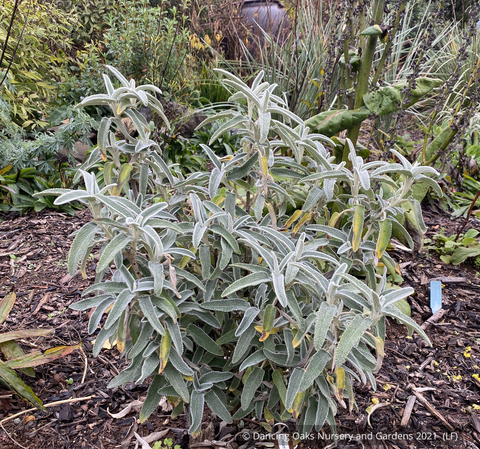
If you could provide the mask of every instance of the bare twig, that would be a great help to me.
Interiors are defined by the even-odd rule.
[[[5,433],[11,440],[14,444],[24,449],[29,449],[19,443],[15,440],[13,438],[6,430],[1,422],[0,421],[0,426],[1,426]]]
[[[447,311],[444,309],[440,309],[434,314],[426,321],[421,325],[421,328],[424,330],[428,329],[432,324],[438,321],[445,315]]]
[[[403,414],[400,426],[402,427],[406,427],[407,426],[410,419],[411,414],[417,398],[416,397],[415,395],[411,395],[408,400],[405,408]]]
[[[97,396],[93,395],[91,396],[80,398],[75,398],[64,400],[58,401],[48,404],[44,404],[44,407],[47,408],[54,407],[60,405],[89,400],[96,397]],[[0,425],[1,425],[6,422],[10,421],[22,415],[32,411],[37,411],[40,409],[36,408],[29,408],[31,409],[24,410],[16,414],[6,418],[0,421]]]
[[[428,401],[419,393],[418,393],[414,388],[413,393],[421,404],[432,414],[438,418],[449,431],[454,432],[455,428],[447,421],[446,420],[441,413],[437,411],[433,405]]]

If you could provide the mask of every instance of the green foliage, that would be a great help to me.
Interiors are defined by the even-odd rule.
[[[336,414],[337,406],[354,405],[353,381],[369,382],[375,387],[374,373],[381,368],[385,335],[385,317],[390,316],[411,327],[428,342],[424,331],[395,305],[414,292],[411,288],[390,289],[386,283],[387,270],[394,275],[397,268],[387,249],[393,230],[401,233],[412,248],[414,242],[399,220],[405,208],[415,217],[419,234],[425,231],[419,203],[410,198],[413,183],[420,182],[439,190],[428,174],[437,174],[433,168],[411,164],[397,152],[399,163],[391,164],[381,161],[364,163],[349,141],[351,169],[335,162],[326,146],[332,145],[330,138],[312,133],[274,92],[276,86],[263,81],[261,72],[250,87],[228,72],[222,71],[224,85],[231,89],[230,107],[207,118],[204,123],[219,123],[208,144],[235,129],[241,140],[234,154],[220,159],[208,145],[202,144],[212,168],[187,175],[164,161],[150,135],[150,127],[137,111],[140,105],[161,109],[151,92],[154,86],[137,86],[110,67],[122,87],[115,89],[109,77],[105,76],[106,94],[85,98],[80,106],[109,105],[114,115],[101,121],[98,145],[80,171],[86,190],[51,189],[39,195],[58,195],[57,206],[77,200],[89,206],[94,219],[76,233],[68,259],[69,272],[83,271],[92,248],[101,245],[95,284],[83,291],[84,299],[72,306],[76,310],[96,309],[89,320],[89,333],[95,333],[106,310],[108,315],[94,343],[93,354],[98,355],[107,341],[114,342],[131,364],[108,384],[112,387],[153,377],[140,417],[142,423],[155,410],[163,394],[180,406],[189,404],[191,434],[199,432],[205,404],[227,424],[252,413],[259,419],[267,415],[280,422],[295,417],[302,432],[319,429]],[[135,124],[139,137],[132,137],[122,125],[121,118],[129,116]],[[106,167],[96,176],[87,171],[103,159]],[[116,140],[112,128],[123,133],[124,139]]]
[[[474,229],[469,230],[464,234],[460,234],[457,239],[457,235],[445,236],[443,228],[440,233],[433,236],[434,245],[427,247],[430,249],[434,250],[440,255],[440,259],[447,264],[458,265],[464,262],[468,259],[472,260],[475,266],[480,267],[480,241],[476,238],[480,233],[480,232]]]
[[[83,44],[95,42],[99,41],[102,37],[104,32],[108,26],[107,22],[108,18],[117,20],[121,20],[127,4],[133,2],[109,0],[53,0],[55,4],[64,11],[75,18],[77,24],[74,30],[72,30],[72,37],[78,43]]]
[[[69,187],[73,176],[72,172],[67,163],[61,162],[58,155],[60,151],[67,155],[71,162],[74,161],[75,153],[74,143],[79,140],[85,144],[92,145],[87,136],[91,128],[96,126],[95,122],[87,115],[82,112],[72,111],[60,114],[64,119],[56,132],[27,133],[19,126],[10,120],[9,109],[8,105],[0,100],[0,123],[4,126],[0,134],[0,211],[14,211],[22,213],[31,209],[38,211],[48,208],[59,209],[53,203],[54,197],[33,198],[33,194],[49,188]],[[68,204],[59,208],[63,211],[73,214],[74,209]]]
[[[77,55],[79,62],[79,74],[72,80],[64,91],[66,97],[78,101],[82,97],[98,93],[101,86],[101,77],[106,71],[103,64],[113,63],[128,78],[132,78],[141,84],[153,84],[164,90],[164,95],[177,99],[187,98],[193,89],[193,81],[196,76],[193,70],[195,62],[189,51],[188,11],[189,5],[188,0],[182,3],[163,1],[157,6],[152,7],[147,0],[141,0],[137,2],[127,1],[122,5],[122,13],[102,16],[107,28],[99,42],[91,42]]]
[[[38,398],[30,387],[18,376],[14,370],[18,369],[24,374],[31,377],[35,377],[33,367],[49,362],[66,355],[81,347],[81,343],[74,346],[62,346],[50,349],[44,352],[34,351],[26,355],[16,340],[47,335],[53,332],[53,329],[29,329],[17,331],[0,332],[0,350],[5,357],[5,361],[0,360],[0,380],[10,389],[14,391],[36,407],[42,410],[46,410],[43,406],[42,401]],[[14,305],[16,298],[15,292],[11,292],[4,297],[0,302],[0,325],[4,322]]]
[[[11,66],[5,83],[1,88],[0,96],[10,105],[12,119],[18,124],[26,128],[42,127],[46,126],[42,113],[44,105],[54,99],[56,91],[56,82],[63,80],[67,75],[70,58],[66,55],[71,46],[70,31],[75,25],[74,18],[51,5],[42,5],[36,0],[21,2],[14,17],[11,36],[5,48],[7,32],[13,13],[13,0],[7,0],[0,5],[0,47],[6,50],[4,59],[0,70],[2,79],[14,53],[15,57]],[[27,20],[26,31],[22,34],[22,30]]]
[[[168,438],[164,440],[163,443],[161,441],[157,441],[152,448],[153,449],[181,449],[179,445],[177,445],[173,446],[173,440],[170,438]]]

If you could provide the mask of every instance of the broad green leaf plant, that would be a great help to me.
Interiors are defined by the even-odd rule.
[[[123,87],[116,89],[106,76],[107,94],[86,98],[79,106],[109,104],[114,115],[101,123],[97,148],[81,170],[86,190],[46,190],[43,195],[58,194],[57,205],[79,200],[89,206],[94,219],[76,232],[68,259],[69,272],[74,273],[79,264],[84,275],[89,253],[97,246],[100,250],[96,281],[83,292],[84,299],[71,306],[76,310],[92,310],[88,332],[93,333],[101,326],[92,351],[98,355],[107,341],[114,342],[130,365],[109,383],[110,387],[152,379],[139,419],[144,422],[165,394],[175,405],[174,414],[189,410],[191,435],[199,432],[205,404],[225,423],[253,414],[259,419],[282,421],[294,418],[303,433],[333,422],[338,407],[355,407],[354,381],[375,383],[374,374],[380,369],[384,355],[386,317],[395,318],[429,342],[427,334],[395,305],[413,293],[413,288],[392,288],[387,283],[387,274],[399,269],[387,250],[393,232],[413,248],[414,242],[407,230],[406,211],[414,217],[408,227],[416,225],[420,234],[424,227],[419,203],[410,198],[413,183],[425,183],[441,193],[436,183],[427,175],[436,175],[435,169],[412,164],[395,151],[397,163],[362,161],[350,143],[350,170],[344,162],[337,164],[328,148],[333,146],[329,138],[311,132],[275,92],[275,86],[263,81],[261,72],[250,87],[232,74],[222,71],[223,83],[234,92],[228,109],[204,120],[220,124],[210,143],[225,133],[236,132],[243,137],[236,153],[219,159],[207,145],[202,145],[212,170],[185,175],[174,165],[166,166],[158,147],[149,139],[149,128],[136,109],[142,104],[162,108],[146,86],[138,87],[111,68]],[[120,123],[125,115],[131,118],[140,134],[133,139]],[[87,170],[104,159],[104,167],[96,176]],[[120,141],[115,137],[115,128],[126,136]]]

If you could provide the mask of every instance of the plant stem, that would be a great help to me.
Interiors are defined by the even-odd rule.
[[[396,17],[393,29],[391,31],[389,34],[388,41],[384,49],[381,59],[378,64],[375,74],[372,81],[372,86],[375,86],[377,83],[384,65],[388,56],[391,46],[392,48],[394,38],[399,26],[401,17],[406,7],[407,1],[403,0],[396,14]]]
[[[369,36],[367,42],[366,48],[361,63],[358,77],[358,81],[355,93],[355,101],[354,106],[356,110],[363,105],[363,97],[368,91],[369,78],[371,70],[377,42],[377,36]],[[383,16],[385,0],[376,0],[374,4],[374,24],[380,24]],[[356,146],[361,124],[357,124],[349,129],[347,136],[352,142],[354,146]],[[342,159],[348,163],[349,147],[345,145]]]

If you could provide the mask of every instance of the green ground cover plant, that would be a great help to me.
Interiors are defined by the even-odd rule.
[[[420,235],[425,231],[419,203],[410,196],[414,183],[424,183],[442,194],[429,175],[436,175],[434,168],[412,164],[397,152],[398,164],[381,161],[365,163],[349,142],[351,170],[344,162],[336,163],[329,149],[334,146],[328,137],[311,132],[260,73],[250,86],[224,70],[223,83],[233,91],[228,107],[207,118],[203,123],[216,122],[220,125],[208,144],[233,128],[242,138],[233,154],[218,158],[206,144],[202,144],[212,168],[184,175],[176,165],[167,165],[151,136],[150,126],[137,109],[147,105],[163,115],[155,86],[137,86],[109,67],[122,87],[116,89],[110,77],[104,76],[107,93],[85,98],[79,106],[108,105],[112,115],[101,120],[98,144],[79,172],[86,189],[50,189],[38,195],[58,195],[57,206],[78,200],[88,206],[94,218],[76,233],[68,259],[69,272],[84,271],[91,250],[101,246],[95,283],[83,292],[84,299],[72,306],[76,310],[96,309],[89,320],[89,332],[93,334],[102,323],[92,351],[98,355],[107,341],[114,342],[130,365],[109,383],[110,387],[153,379],[139,417],[143,423],[155,409],[164,394],[174,403],[173,417],[188,407],[191,434],[199,433],[205,404],[227,424],[250,414],[270,422],[295,418],[303,434],[326,423],[334,428],[337,406],[355,408],[354,381],[373,384],[383,359],[387,316],[394,318],[429,341],[422,329],[401,310],[401,304],[414,290],[387,285],[387,271],[394,275],[398,267],[386,250],[393,232],[401,234],[412,249],[416,244],[405,227],[408,219]],[[124,116],[133,120],[138,136],[132,136],[121,123]],[[105,165],[96,175],[88,171],[98,163]],[[114,131],[120,131],[124,136],[117,141]]]

